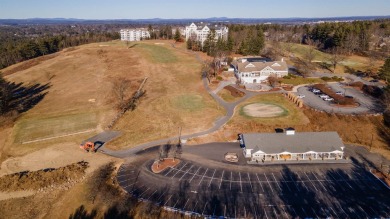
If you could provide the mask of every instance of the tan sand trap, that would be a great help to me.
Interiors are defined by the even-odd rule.
[[[284,109],[276,105],[271,104],[257,103],[253,103],[255,104],[250,104],[243,107],[243,112],[247,115],[253,117],[276,117],[281,115],[284,113]]]

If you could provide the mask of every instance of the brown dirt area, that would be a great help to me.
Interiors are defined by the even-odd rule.
[[[6,191],[29,190],[37,190],[45,187],[52,186],[57,186],[64,183],[81,179],[84,176],[86,168],[88,167],[88,163],[82,161],[80,162],[55,169],[56,168],[47,168],[42,170],[34,171],[28,171],[11,174],[0,177],[0,191]]]
[[[152,164],[151,169],[154,173],[159,173],[170,167],[174,167],[180,163],[180,160],[178,159],[169,158],[165,158],[163,161],[157,160]]]
[[[253,103],[255,104],[250,104],[243,107],[243,112],[247,115],[253,117],[275,117],[279,116],[284,113],[284,110],[280,107],[275,105],[258,103]]]
[[[233,97],[243,97],[244,95],[245,94],[241,91],[229,85],[227,86],[225,86],[224,89],[228,90]]]

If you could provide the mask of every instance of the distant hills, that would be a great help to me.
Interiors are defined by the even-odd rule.
[[[156,18],[146,19],[104,19],[100,20],[96,19],[88,19],[66,18],[40,18],[18,19],[0,19],[0,25],[13,25],[56,24],[186,24],[192,22],[224,23],[237,23],[246,24],[267,23],[290,24],[297,24],[319,22],[324,21],[331,22],[340,21],[347,22],[345,21],[363,20],[390,19],[390,15],[386,16],[363,16],[341,17],[313,18],[301,18],[297,17],[295,18],[231,18],[223,17],[201,18],[169,19]]]

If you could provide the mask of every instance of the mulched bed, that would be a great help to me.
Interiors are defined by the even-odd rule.
[[[180,163],[181,161],[178,159],[168,158],[166,158],[162,161],[157,160],[152,164],[151,169],[153,173],[159,173],[170,167],[174,167]]]
[[[223,88],[227,90],[228,90],[233,97],[243,97],[244,95],[245,94],[241,91],[229,85]]]

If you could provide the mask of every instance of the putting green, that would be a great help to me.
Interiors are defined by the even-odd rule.
[[[252,117],[263,118],[277,117],[285,115],[287,111],[282,107],[274,104],[262,103],[252,103],[254,104],[249,104],[242,107],[242,112],[248,116]]]

